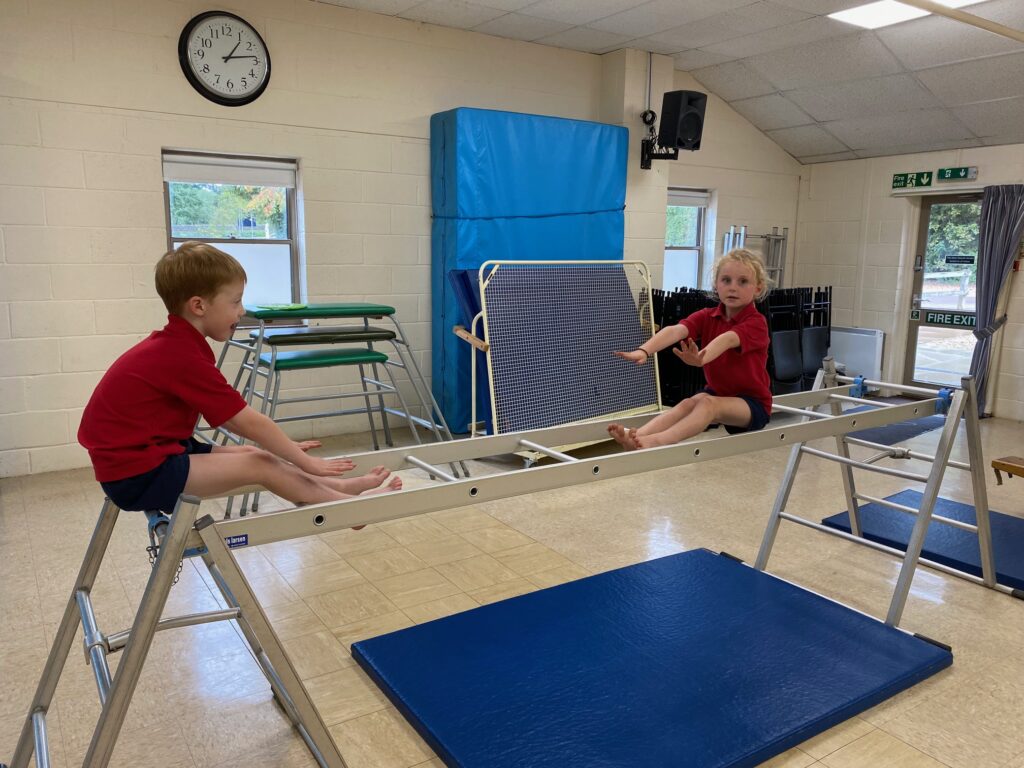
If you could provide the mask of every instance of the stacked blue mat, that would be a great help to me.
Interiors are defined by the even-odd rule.
[[[431,116],[432,268],[432,390],[450,427],[454,432],[467,432],[470,419],[470,346],[452,334],[452,326],[473,320],[464,316],[447,272],[454,269],[476,269],[487,260],[622,260],[628,131],[620,126],[542,116],[477,109],[460,108]],[[487,418],[490,408],[489,398],[478,398],[478,412]]]
[[[950,666],[952,652],[733,560],[700,549],[592,576],[353,644],[353,656],[447,765],[454,768],[736,768],[756,765]]]
[[[934,521],[929,526],[922,551],[922,557],[976,576],[982,576],[979,542],[975,533]],[[993,544],[993,555],[997,583],[1019,590],[1024,590],[1024,519],[996,512],[989,512]],[[876,542],[905,551],[915,519],[908,514],[870,502],[859,507],[862,532],[865,537]],[[975,508],[970,505],[939,497],[936,502],[934,514],[974,524],[976,520]],[[890,501],[915,508],[920,508],[922,496],[918,491],[908,489],[885,498]],[[849,514],[845,511],[822,520],[824,525],[846,532],[850,531]]]

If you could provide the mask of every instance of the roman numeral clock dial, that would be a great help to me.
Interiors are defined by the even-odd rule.
[[[180,63],[186,79],[204,97],[216,103],[227,106],[241,106],[252,102],[262,94],[269,82],[271,71],[270,55],[265,42],[253,26],[237,15],[221,11],[210,11],[195,16],[184,27],[179,38],[178,50]]]

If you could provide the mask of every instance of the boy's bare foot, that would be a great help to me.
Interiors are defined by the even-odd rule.
[[[397,475],[392,477],[386,486],[365,491],[361,495],[367,495],[384,493],[401,490],[403,486],[402,479]]]
[[[379,487],[391,474],[389,470],[382,466],[377,466],[368,471],[367,473],[357,478],[353,478],[349,481],[353,486],[353,492],[357,494],[370,489]]]

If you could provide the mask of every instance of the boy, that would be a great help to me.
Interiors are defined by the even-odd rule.
[[[182,492],[199,498],[217,496],[242,486],[258,484],[297,505],[344,499],[380,486],[390,473],[380,466],[361,477],[343,480],[337,477],[355,465],[347,458],[324,459],[308,455],[306,451],[320,445],[319,441],[294,442],[270,419],[249,407],[216,367],[214,355],[205,337],[221,342],[229,340],[244,312],[242,296],[246,281],[245,271],[234,258],[207,244],[190,240],[162,257],[156,267],[155,286],[169,313],[167,325],[124,353],[104,375],[84,410],[77,440],[88,450],[97,479],[110,499],[122,510],[159,509],[170,514]],[[212,446],[195,440],[191,435],[200,413],[212,427],[222,426],[262,446]],[[384,490],[400,490],[402,481],[395,476]]]

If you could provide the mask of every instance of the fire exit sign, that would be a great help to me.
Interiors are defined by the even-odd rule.
[[[933,174],[929,171],[925,172],[916,172],[893,174],[892,188],[896,189],[920,187],[927,187],[932,185]]]
[[[978,175],[978,169],[975,165],[968,167],[961,167],[939,168],[936,177],[936,181],[945,182],[976,180]]]

